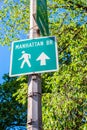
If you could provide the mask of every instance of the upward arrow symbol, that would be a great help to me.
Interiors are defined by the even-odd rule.
[[[38,61],[40,60],[40,66],[46,65],[46,60],[49,60],[50,59],[43,51],[38,58],[35,60]]]

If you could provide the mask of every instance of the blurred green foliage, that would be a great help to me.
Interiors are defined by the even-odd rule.
[[[57,72],[53,73],[48,73],[42,74],[42,105],[43,129],[46,130],[86,130],[87,128],[87,0],[76,0],[78,1],[70,0],[52,0],[52,2],[48,1],[48,7],[49,25],[50,35],[55,35],[57,40],[58,48],[59,65],[59,69]],[[16,116],[17,109],[15,109],[9,114],[8,111],[9,105],[14,105],[16,108],[16,105],[20,105],[21,104],[24,108],[25,109],[20,110],[19,115],[22,115],[23,112],[26,111],[27,97],[27,81],[28,81],[27,77],[23,76],[13,80],[7,81],[5,78],[5,83],[3,83],[0,87],[2,88],[0,89],[4,91],[4,94],[8,95],[7,100],[9,96],[10,93],[12,97],[12,102],[11,100],[10,104],[7,102],[2,102],[1,111],[0,113],[5,112],[9,115],[2,117],[3,123],[1,123],[0,128],[4,123],[4,126],[8,126],[8,120],[10,117],[9,124],[10,126],[14,119],[10,115],[11,113]],[[9,20],[6,21],[6,23],[11,29],[10,31],[6,30],[6,31],[8,35],[5,35],[4,40],[3,38],[3,43],[0,41],[3,45],[5,44],[9,44],[12,40],[17,38],[16,34],[18,30],[23,30],[28,33],[29,27],[29,3],[25,0],[26,1],[21,0],[21,4],[19,6],[16,2],[16,5],[12,4],[9,6],[7,6],[1,10],[0,11],[0,19],[3,23],[4,21],[4,17],[6,17],[6,12],[10,11],[10,16]],[[8,5],[14,1],[11,0],[9,2],[5,0],[4,2]],[[9,93],[5,93],[8,92],[5,90],[10,90]],[[16,118],[20,120],[19,116]],[[58,13],[58,11],[59,10],[62,12]],[[6,107],[3,107],[5,103]],[[9,39],[8,41],[7,43],[7,39]],[[65,9],[64,11],[62,10]],[[11,37],[13,36],[14,38]]]

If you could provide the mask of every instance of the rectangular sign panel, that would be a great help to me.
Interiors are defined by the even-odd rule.
[[[36,18],[36,22],[43,36],[49,35],[49,31],[48,22],[47,7],[47,3],[46,0],[37,0],[37,5]]]
[[[10,63],[10,71],[9,75],[11,76],[15,76],[31,74],[37,73],[50,72],[58,70],[58,60],[57,45],[55,37],[43,37],[41,38],[29,39],[18,41],[14,41],[12,44],[11,56]]]

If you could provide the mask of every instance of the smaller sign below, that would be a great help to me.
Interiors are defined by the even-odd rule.
[[[12,44],[11,56],[10,65],[10,71],[9,75],[11,76],[15,76],[31,74],[47,72],[50,72],[58,70],[58,60],[57,45],[55,37],[41,37],[39,38],[31,39],[27,39],[18,41],[14,41]]]

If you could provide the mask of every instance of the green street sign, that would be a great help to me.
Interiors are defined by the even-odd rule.
[[[36,15],[36,22],[43,36],[45,36],[49,35],[49,31],[48,22],[47,9],[47,4],[46,0],[37,0],[37,4]]]
[[[47,72],[50,72],[58,70],[58,60],[57,45],[55,37],[40,37],[42,38],[28,39],[27,39],[19,41],[14,41],[12,44],[11,54],[10,65],[10,70],[9,75],[11,76],[15,76],[31,74]]]

